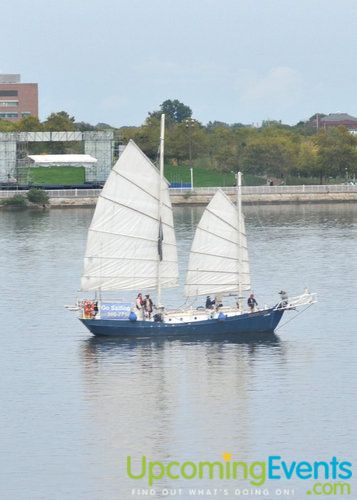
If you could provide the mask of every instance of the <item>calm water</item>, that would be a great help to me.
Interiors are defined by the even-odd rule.
[[[252,281],[259,304],[274,303],[281,288],[299,294],[306,285],[319,294],[319,303],[280,329],[273,340],[256,343],[155,341],[128,342],[95,340],[63,305],[73,302],[78,288],[87,231],[92,213],[89,209],[53,210],[49,212],[0,212],[0,266],[2,291],[0,380],[1,390],[0,498],[6,500],[105,500],[143,498],[130,490],[135,487],[147,488],[146,480],[135,481],[128,479],[125,470],[126,456],[132,454],[137,471],[142,454],[153,460],[204,461],[222,460],[222,452],[231,452],[235,460],[264,460],[271,454],[282,455],[286,461],[304,460],[356,459],[356,385],[357,205],[247,207],[245,211],[250,246]],[[201,208],[175,208],[183,277],[193,230],[202,212]],[[215,498],[234,498],[234,489],[248,484],[240,481],[166,481],[157,482],[157,499],[163,487],[184,488],[180,498],[189,498],[187,487],[228,488],[228,497],[221,491]],[[271,499],[279,498],[274,491],[277,486],[294,489],[295,494],[283,498],[303,499],[310,482],[291,480],[272,485],[267,482]],[[176,290],[167,293],[167,303],[182,303],[182,295]]]

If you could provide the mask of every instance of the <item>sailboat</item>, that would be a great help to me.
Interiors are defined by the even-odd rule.
[[[218,190],[206,208],[197,227],[190,254],[185,289],[187,300],[210,296],[216,299],[205,303],[207,307],[187,307],[174,310],[166,309],[162,303],[162,290],[178,286],[179,271],[172,208],[169,193],[169,184],[164,177],[164,114],[161,121],[159,170],[146,156],[134,142],[130,141],[112,169],[99,197],[88,234],[81,285],[82,292],[94,292],[94,299],[86,299],[78,302],[77,307],[80,312],[80,319],[92,334],[99,336],[139,337],[176,336],[208,337],[212,335],[235,335],[274,332],[285,311],[316,302],[315,295],[306,291],[301,295],[291,299],[283,292],[275,306],[259,309],[254,305],[248,310],[244,309],[243,292],[251,290],[247,241],[241,203],[241,174],[237,174],[237,201],[235,205],[222,190]],[[156,290],[156,304],[154,314],[147,313],[139,304],[115,299],[103,298],[103,293],[110,292],[149,290]]]

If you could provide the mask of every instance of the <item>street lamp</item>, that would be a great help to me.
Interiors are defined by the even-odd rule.
[[[193,173],[192,154],[192,128],[194,127],[195,121],[193,118],[189,118],[185,120],[185,124],[188,129],[189,137],[189,160],[190,168],[191,186],[191,190],[193,190]]]

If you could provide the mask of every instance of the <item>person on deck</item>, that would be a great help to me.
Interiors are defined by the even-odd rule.
[[[285,307],[288,303],[288,295],[286,291],[282,290],[279,293],[279,294],[281,297],[281,301],[280,303],[281,307]]]
[[[247,301],[247,304],[250,309],[250,312],[253,312],[256,306],[258,306],[258,304],[254,296],[254,294],[250,294],[250,295]]]
[[[144,300],[143,302],[145,314],[149,319],[151,319],[151,315],[153,311],[153,302],[150,297],[149,295],[146,295]]]
[[[216,295],[214,301],[216,310],[217,310],[221,307],[223,307],[223,304],[221,295]]]
[[[210,298],[212,297],[208,296],[207,295],[205,306],[206,309],[213,309],[214,304],[215,306],[215,301]]]
[[[136,302],[136,309],[141,312],[142,312],[144,304],[144,303],[141,292],[137,295]]]

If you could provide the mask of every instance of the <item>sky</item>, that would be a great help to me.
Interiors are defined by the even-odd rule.
[[[38,82],[40,119],[44,120],[50,113],[65,110],[77,120],[92,123],[104,122],[116,127],[142,124],[149,113],[158,109],[165,99],[178,99],[192,109],[193,117],[205,124],[216,120],[231,123],[259,124],[264,120],[280,120],[284,123],[294,124],[317,113],[347,112],[357,117],[357,67],[356,60],[357,38],[357,0],[1,0],[1,38],[0,73],[21,73],[22,82]]]

